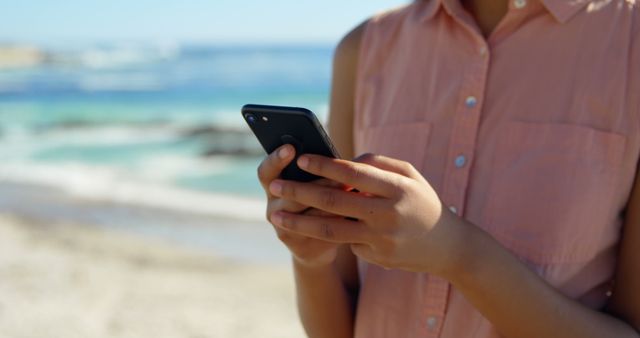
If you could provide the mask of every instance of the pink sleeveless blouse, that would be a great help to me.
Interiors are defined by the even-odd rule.
[[[356,153],[373,152],[411,162],[425,177],[452,211],[488,232],[557,290],[595,309],[601,308],[610,296],[624,211],[634,180],[640,148],[640,16],[636,0],[511,0],[508,13],[488,38],[484,38],[474,20],[457,0],[423,0],[376,16],[367,23],[361,46],[357,79],[354,137]],[[448,281],[427,274],[390,270],[360,262],[361,291],[356,321],[356,338],[397,337],[487,338],[501,335]]]

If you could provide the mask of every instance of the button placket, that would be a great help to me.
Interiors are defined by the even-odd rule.
[[[481,107],[481,99],[484,95],[489,62],[488,58],[484,57],[471,70],[471,76],[461,89],[462,93],[467,93],[459,103],[456,112],[448,152],[450,160],[447,164],[441,198],[451,205],[450,210],[460,217],[464,212],[466,194],[469,176],[479,127]],[[425,337],[438,337],[442,330],[444,314],[446,311],[450,287],[449,281],[435,276],[429,276],[429,282],[425,299],[426,304],[430,304],[431,309],[427,309],[424,314],[424,323]]]
[[[422,332],[422,336],[429,338],[434,338],[439,336],[443,325],[444,316],[446,311],[450,288],[449,282],[443,278],[427,274],[426,276],[425,294],[423,300],[423,306],[422,319],[420,325]]]
[[[465,200],[469,175],[474,153],[479,124],[489,65],[489,54],[487,42],[472,27],[465,25],[472,34],[476,34],[476,40],[481,42],[475,53],[470,56],[472,65],[464,72],[469,75],[461,87],[460,98],[454,113],[451,135],[447,152],[447,158],[441,193],[442,200],[450,204],[450,210],[460,217],[464,214]],[[429,338],[440,336],[442,329],[451,287],[448,281],[436,276],[428,275],[428,280],[424,297],[424,308],[421,321],[418,325],[422,328],[422,336]]]
[[[447,203],[456,207],[456,214],[463,216],[468,180],[475,149],[482,105],[481,99],[484,95],[486,79],[489,62],[488,58],[475,56],[477,61],[468,73],[471,74],[461,89],[462,99],[456,111],[448,153],[450,159],[447,165],[442,194],[442,199]]]

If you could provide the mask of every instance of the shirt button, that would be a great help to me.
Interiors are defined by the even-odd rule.
[[[472,108],[476,106],[477,102],[477,101],[476,97],[472,96],[470,96],[466,98],[465,103],[468,108]]]
[[[438,322],[437,318],[433,316],[429,316],[427,320],[427,327],[431,330],[435,329],[436,326]]]
[[[456,167],[459,168],[463,167],[465,165],[466,161],[466,157],[464,155],[460,155],[456,157],[454,162]]]
[[[457,214],[457,208],[454,206],[449,206],[449,209],[452,213]]]
[[[527,2],[526,0],[514,0],[514,7],[518,9],[520,9],[526,6]]]
[[[482,46],[479,50],[479,52],[481,56],[485,56],[487,53],[487,48],[484,46]]]

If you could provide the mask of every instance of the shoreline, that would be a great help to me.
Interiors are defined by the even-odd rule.
[[[245,217],[231,217],[234,213],[218,215],[215,209],[209,214],[146,206],[136,204],[80,198],[51,187],[28,184],[0,182],[0,214],[5,213],[44,224],[66,223],[79,224],[89,227],[115,231],[145,239],[164,241],[176,246],[201,250],[215,254],[226,259],[251,263],[288,264],[290,256],[288,252],[275,235],[271,225],[264,220],[262,203],[236,205],[237,208],[244,207]],[[227,200],[218,196],[224,204],[237,203],[233,199]]]
[[[266,201],[262,198],[195,190],[160,183],[146,182],[139,178],[120,177],[111,173],[105,174],[95,167],[93,172],[84,172],[80,175],[64,165],[51,164],[25,165],[6,164],[0,171],[0,189],[19,194],[34,192],[51,196],[56,195],[63,198],[86,202],[95,203],[128,205],[134,207],[164,210],[179,213],[184,213],[246,221],[263,221]]]

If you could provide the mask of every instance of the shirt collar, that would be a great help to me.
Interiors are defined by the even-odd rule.
[[[541,0],[542,3],[558,22],[563,23],[567,22],[588,4],[592,1],[590,0]]]
[[[567,22],[588,4],[593,0],[527,0],[530,1],[541,1],[544,6],[557,21],[561,23]],[[419,0],[417,5],[419,16],[422,21],[427,21],[434,17],[442,5],[449,9],[455,6],[452,2],[456,2],[460,0]]]

